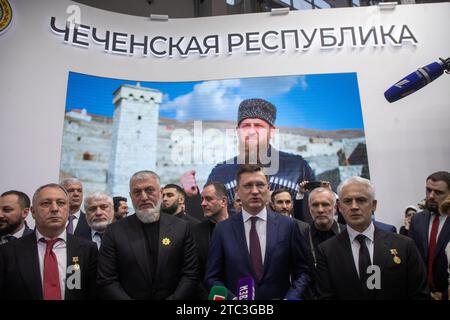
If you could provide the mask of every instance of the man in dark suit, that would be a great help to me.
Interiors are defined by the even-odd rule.
[[[203,280],[205,275],[208,254],[211,236],[216,225],[220,222],[226,220],[229,216],[227,206],[227,195],[226,190],[222,183],[214,182],[210,182],[204,186],[201,194],[202,196],[202,201],[201,203],[204,214],[205,220],[192,227],[192,233],[197,246],[199,265],[200,279]],[[209,296],[202,283],[199,295],[201,299],[205,299]]]
[[[347,223],[347,229],[336,236],[319,245],[318,256],[318,270],[319,296],[323,299],[355,300],[428,299],[425,268],[418,251],[413,241],[407,237],[377,229],[372,222],[372,213],[376,208],[375,191],[369,180],[359,177],[350,177],[338,186],[339,208]]]
[[[373,217],[373,220],[374,226],[378,228],[379,229],[383,230],[387,232],[397,233],[397,230],[395,226],[378,221],[375,220],[375,217]]]
[[[29,214],[31,202],[28,196],[24,192],[13,190],[5,192],[0,196],[0,245],[27,235],[34,232],[26,225],[25,220]]]
[[[0,247],[0,299],[23,300],[73,300],[94,298],[95,294],[97,251],[95,244],[89,241],[75,237],[66,233],[65,226],[67,220],[69,208],[69,201],[67,191],[58,184],[49,184],[38,188],[33,197],[32,215],[36,223],[36,231],[28,235]]]
[[[139,171],[130,178],[130,196],[135,210],[135,214],[111,224],[103,235],[99,256],[98,271],[98,285],[101,299],[151,299],[155,300],[170,299],[191,299],[195,296],[199,281],[197,256],[196,247],[187,222],[174,216],[160,212],[162,192],[158,175],[151,171]]]
[[[72,234],[76,236],[91,240],[91,230],[87,222],[84,212],[80,210],[83,200],[83,187],[81,181],[75,178],[68,178],[61,181],[60,185],[66,189],[69,196],[69,216],[66,228],[67,233]]]
[[[162,198],[161,211],[170,215],[173,215],[184,220],[188,222],[190,228],[199,223],[200,221],[195,218],[185,211],[185,206],[186,194],[184,190],[179,186],[175,184],[167,184],[162,190]]]
[[[448,270],[449,262],[446,256],[445,249],[450,240],[450,218],[445,214],[440,212],[438,208],[441,204],[450,194],[450,173],[445,171],[440,171],[434,173],[427,177],[426,182],[426,209],[414,215],[412,219],[408,236],[414,240],[427,267],[427,278],[431,293],[432,299],[439,300],[448,300],[448,283],[449,275]]]
[[[237,184],[236,191],[242,202],[243,207],[242,212],[235,215],[217,225],[213,233],[208,258],[205,284],[209,290],[216,285],[227,287],[229,299],[236,296],[240,278],[249,277],[254,278],[256,299],[277,299],[290,298],[295,299],[302,298],[310,282],[309,269],[300,245],[301,238],[298,226],[294,220],[274,212],[266,207],[269,201],[269,190],[267,177],[260,165],[240,165],[236,175]]]
[[[303,252],[304,252],[307,263],[310,270],[313,276],[315,269],[315,254],[312,250],[313,248],[311,240],[311,232],[310,225],[303,221],[297,219],[293,217],[294,206],[294,202],[290,193],[287,189],[282,188],[274,190],[271,194],[271,198],[270,205],[273,211],[293,219],[295,220],[298,226],[301,235],[301,239],[300,244]],[[312,300],[316,298],[315,287],[314,280],[313,282],[314,277],[312,277],[311,282],[307,291],[304,296],[306,300]]]

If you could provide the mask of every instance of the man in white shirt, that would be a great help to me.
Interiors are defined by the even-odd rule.
[[[31,204],[28,196],[24,192],[13,190],[5,192],[0,196],[0,245],[29,234],[34,232],[26,226],[25,220],[29,213]]]
[[[318,256],[318,268],[319,296],[324,299],[359,300],[428,299],[425,267],[417,248],[412,240],[406,237],[382,230],[374,226],[372,219],[372,212],[376,211],[377,203],[374,188],[369,180],[359,177],[350,177],[339,185],[338,190],[339,200],[339,208],[347,223],[347,229],[336,236],[319,245]]]
[[[69,198],[65,189],[57,184],[49,184],[38,188],[33,197],[32,215],[36,223],[36,232],[18,239],[0,247],[0,299],[21,300],[72,300],[94,298],[95,288],[97,249],[93,242],[78,238],[66,233],[65,227],[69,210]]]
[[[86,214],[87,222],[91,229],[92,240],[96,243],[98,248],[100,248],[103,234],[106,229],[108,225],[112,223],[114,218],[113,203],[113,199],[107,194],[103,192],[93,192],[86,197],[84,203],[85,210]]]

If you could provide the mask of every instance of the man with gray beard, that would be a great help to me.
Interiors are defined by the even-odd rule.
[[[114,218],[113,201],[111,197],[107,194],[103,192],[93,192],[85,198],[84,204],[86,215],[87,222],[91,230],[92,241],[96,243],[98,248],[100,248],[102,240],[103,234],[109,224],[111,224]]]
[[[130,179],[130,196],[136,213],[109,226],[105,232],[103,237],[99,255],[97,284],[99,288],[99,297],[105,299],[150,299],[154,300],[171,299],[190,299],[195,296],[199,280],[197,256],[195,244],[186,221],[164,213],[160,213],[162,193],[159,176],[151,171],[138,171]]]

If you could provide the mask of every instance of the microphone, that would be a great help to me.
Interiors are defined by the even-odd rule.
[[[213,286],[210,291],[208,298],[208,300],[226,300],[227,294],[227,289],[223,286]]]
[[[253,278],[249,277],[243,277],[245,278],[240,278],[238,284],[238,300],[255,300],[255,283]]]
[[[425,86],[443,74],[444,69],[446,73],[450,73],[450,58],[445,59],[439,58],[442,62],[434,62],[423,67],[408,75],[389,88],[384,94],[385,98],[391,103],[394,102],[411,94]]]

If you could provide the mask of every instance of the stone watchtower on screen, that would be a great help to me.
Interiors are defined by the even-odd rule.
[[[141,87],[139,83],[135,86],[131,85],[121,85],[113,94],[114,113],[111,152],[109,163],[107,190],[111,196],[121,195],[122,196],[128,196],[129,190],[129,180],[132,174],[140,170],[155,170],[156,166],[158,121],[159,115],[159,108],[162,98],[162,93],[158,90]]]

